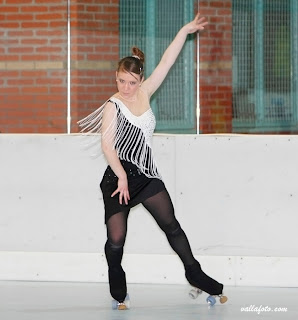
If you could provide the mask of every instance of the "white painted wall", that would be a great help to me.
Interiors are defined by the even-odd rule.
[[[210,135],[181,135],[177,136],[157,135],[153,138],[156,158],[176,209],[176,214],[188,237],[195,254],[201,262],[206,272],[227,284],[234,285],[261,285],[298,286],[297,268],[298,262],[297,210],[298,206],[298,136]],[[106,262],[102,252],[106,237],[102,198],[99,185],[106,164],[103,158],[92,159],[82,148],[81,137],[76,135],[8,135],[0,134],[0,279],[33,280],[107,281]],[[185,283],[182,265],[169,246],[164,236],[143,208],[139,206],[131,211],[124,261],[127,271],[127,277],[129,282],[150,282]]]

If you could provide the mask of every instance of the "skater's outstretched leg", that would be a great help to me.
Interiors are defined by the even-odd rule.
[[[222,293],[223,285],[206,275],[202,270],[198,261],[194,258],[186,235],[175,217],[174,210],[170,197],[167,191],[163,191],[147,199],[143,203],[144,207],[150,212],[160,227],[165,233],[172,248],[178,255],[184,264],[186,277],[190,284],[212,295],[218,295]]]
[[[170,244],[172,248],[178,255],[182,261],[185,266],[190,265],[196,262],[195,258],[194,258],[187,238],[184,232],[176,218],[174,212],[173,204],[167,191],[165,190],[147,199],[143,203],[144,207],[147,209],[156,221],[159,226],[165,233]]]
[[[123,249],[125,242],[127,230],[127,225],[128,211],[123,212],[119,212],[108,219],[107,223],[107,233],[108,239],[105,245],[105,253],[109,269],[109,278],[110,292],[113,298],[119,302],[123,302],[127,294],[127,290],[125,273],[121,265],[123,254]]]

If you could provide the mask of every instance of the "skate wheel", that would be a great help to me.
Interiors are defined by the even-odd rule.
[[[113,310],[117,310],[118,308],[118,301],[114,300],[112,300],[112,308]]]
[[[220,303],[222,303],[222,304],[226,302],[227,302],[228,298],[225,296],[220,296]]]
[[[127,295],[124,302],[128,310],[129,309],[130,309],[131,304],[130,303],[130,298],[128,293]]]
[[[212,306],[216,303],[216,299],[212,296],[208,296],[206,300],[209,305]]]
[[[190,298],[195,299],[199,296],[198,295],[202,294],[202,290],[201,290],[197,288],[196,289],[192,289],[189,293]]]

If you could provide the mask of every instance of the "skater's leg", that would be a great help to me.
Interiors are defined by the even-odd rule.
[[[144,207],[147,209],[156,221],[159,226],[165,233],[170,244],[173,249],[178,255],[182,261],[185,266],[194,264],[196,261],[193,255],[187,238],[185,234],[175,216],[172,202],[168,193],[166,190],[165,190],[147,199],[143,203]]]
[[[165,190],[148,199],[143,202],[144,207],[150,212],[160,227],[165,233],[172,248],[178,254],[184,265],[185,269],[186,277],[190,284],[212,295],[217,295],[222,293],[223,285],[206,275],[202,270],[198,261],[194,258],[186,235],[175,217],[174,210],[170,197],[167,191]]]
[[[120,302],[124,302],[127,292],[126,280],[125,273],[121,265],[122,258],[123,254],[123,249],[125,241],[127,230],[127,225],[128,211],[124,211],[116,214],[109,218],[107,222],[107,234],[108,238],[105,247],[105,252],[108,265],[109,269],[109,276],[110,292],[113,298]]]

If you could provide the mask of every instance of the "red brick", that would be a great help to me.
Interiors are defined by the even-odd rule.
[[[35,50],[31,47],[19,47],[15,48],[8,48],[8,52],[11,53],[20,53],[18,54],[27,53],[31,53]]]
[[[63,46],[64,44],[65,48],[67,46],[66,41],[65,39],[58,38],[56,39],[48,39],[50,40],[50,44],[52,45],[56,45],[58,44]]]
[[[11,95],[17,95],[20,91],[19,87],[14,87],[4,88],[0,87],[0,94]]]
[[[66,8],[67,3],[65,1],[65,5],[57,6],[59,5],[55,6],[50,6],[49,9],[50,12],[54,12],[58,11],[63,13],[64,18],[67,18],[67,10],[66,12],[67,6]]]
[[[58,28],[62,27],[66,28],[67,26],[67,21],[63,19],[62,21],[50,21],[49,23],[49,27],[52,28]]]
[[[34,45],[32,46],[39,45],[44,45],[48,43],[48,39],[43,39],[29,38],[25,38],[27,39],[22,39],[21,42],[22,44],[29,45]]]
[[[20,90],[22,90],[22,93],[27,94],[39,94],[44,93],[44,94],[48,93],[48,88],[46,87],[24,87]]]
[[[204,37],[200,37],[199,40],[200,46],[212,46],[214,43],[214,39],[212,39]]]
[[[86,7],[86,11],[89,12],[101,12],[103,8],[101,7],[103,6],[93,5],[87,5]]]
[[[0,20],[0,28],[17,28],[21,25],[17,22],[1,22]]]
[[[61,95],[56,95],[50,94],[52,95],[36,95],[35,97],[37,102],[38,101],[43,101],[47,103],[54,101],[60,101],[61,99]],[[39,93],[43,93],[41,92],[36,92]]]
[[[1,12],[4,13],[9,13],[13,12],[14,13],[19,12],[19,7],[15,6],[2,6],[1,8]]]
[[[6,39],[0,39],[0,44],[6,47],[8,47],[16,45],[16,46],[19,45],[19,40],[14,38],[10,38]]]
[[[35,16],[36,20],[62,20],[64,18],[63,15],[64,14],[54,13],[49,13],[47,14],[38,14]]]
[[[26,71],[21,71],[21,76],[24,77],[43,77],[47,76],[47,71],[35,70],[30,71],[24,70]]]
[[[8,31],[8,36],[11,37],[19,37],[17,38],[26,37],[32,37],[34,33],[32,32],[34,31],[28,30],[10,30],[12,31]]]
[[[106,12],[110,14],[111,13],[118,13],[118,6],[114,5],[115,6],[103,6],[104,12]]]
[[[52,85],[51,85],[49,89],[49,93],[52,94],[56,94],[56,95],[60,94],[62,99],[64,97],[66,100],[66,96],[67,90],[65,85],[64,87],[62,86],[56,87]]]
[[[13,20],[20,21],[24,21],[28,20],[29,21],[33,20],[33,15],[31,14],[10,14],[6,16],[6,20]]]
[[[218,8],[225,7],[225,1],[210,1],[209,6]]]
[[[36,29],[41,28],[47,28],[48,26],[48,22],[22,22],[21,24],[22,28],[33,28],[31,29],[38,28]]]
[[[86,21],[84,24],[85,27],[92,29],[98,29],[102,26],[102,22],[100,21]]]
[[[62,48],[60,47],[54,47],[50,46],[48,47],[42,47],[36,48],[36,52],[39,53],[46,53],[61,52],[62,50]]]
[[[17,61],[19,60],[19,56],[17,55],[0,55],[0,61]]]
[[[37,81],[38,85],[62,85],[63,82],[62,79],[52,78],[54,79],[50,78],[37,78]]]
[[[20,5],[20,0],[6,0],[6,5],[10,5],[11,3],[11,5],[15,4]],[[28,4],[32,3],[32,0],[21,0],[21,4],[23,5],[24,4]]]
[[[231,92],[232,88],[232,86],[218,86],[218,91],[220,91]]]
[[[18,77],[19,75],[19,71],[4,71],[0,70],[0,78]]]
[[[207,22],[208,21],[208,17],[209,17],[215,14],[215,13],[214,9],[207,8],[203,7],[200,3],[199,11],[201,14],[201,16],[203,16],[207,18]],[[207,31],[207,26],[206,29]]]
[[[36,34],[37,36],[48,37],[61,37],[66,33],[62,30],[57,30],[49,29],[47,30],[36,30]]]
[[[37,4],[41,3],[39,4],[43,3],[41,4],[47,4],[52,5],[54,3],[61,3],[61,0],[35,0],[36,5]]]
[[[33,54],[31,55],[22,55],[22,61],[40,61],[47,60],[48,56],[47,55]]]
[[[24,118],[22,119],[32,117],[32,111],[30,110],[25,110],[26,107],[23,103],[22,108],[23,109],[17,109],[13,111],[13,115],[12,112],[9,116],[9,117],[16,118]],[[31,107],[33,106],[31,105],[30,105]]]
[[[217,10],[217,13],[218,15],[227,16],[232,14],[231,10],[227,9],[221,9]]]
[[[33,85],[34,83],[35,82],[31,79],[9,79],[8,78],[7,83],[9,86],[11,85],[16,86],[20,85],[18,86],[27,85]]]
[[[23,104],[29,101],[34,101],[35,99],[35,95],[28,95],[30,94],[22,95],[16,94],[9,97],[9,98],[11,102],[19,103]],[[18,92],[19,94],[19,91]]]
[[[24,12],[46,12],[50,9],[46,6],[36,6],[36,4],[33,8],[33,6],[27,6],[21,7],[21,11]]]

